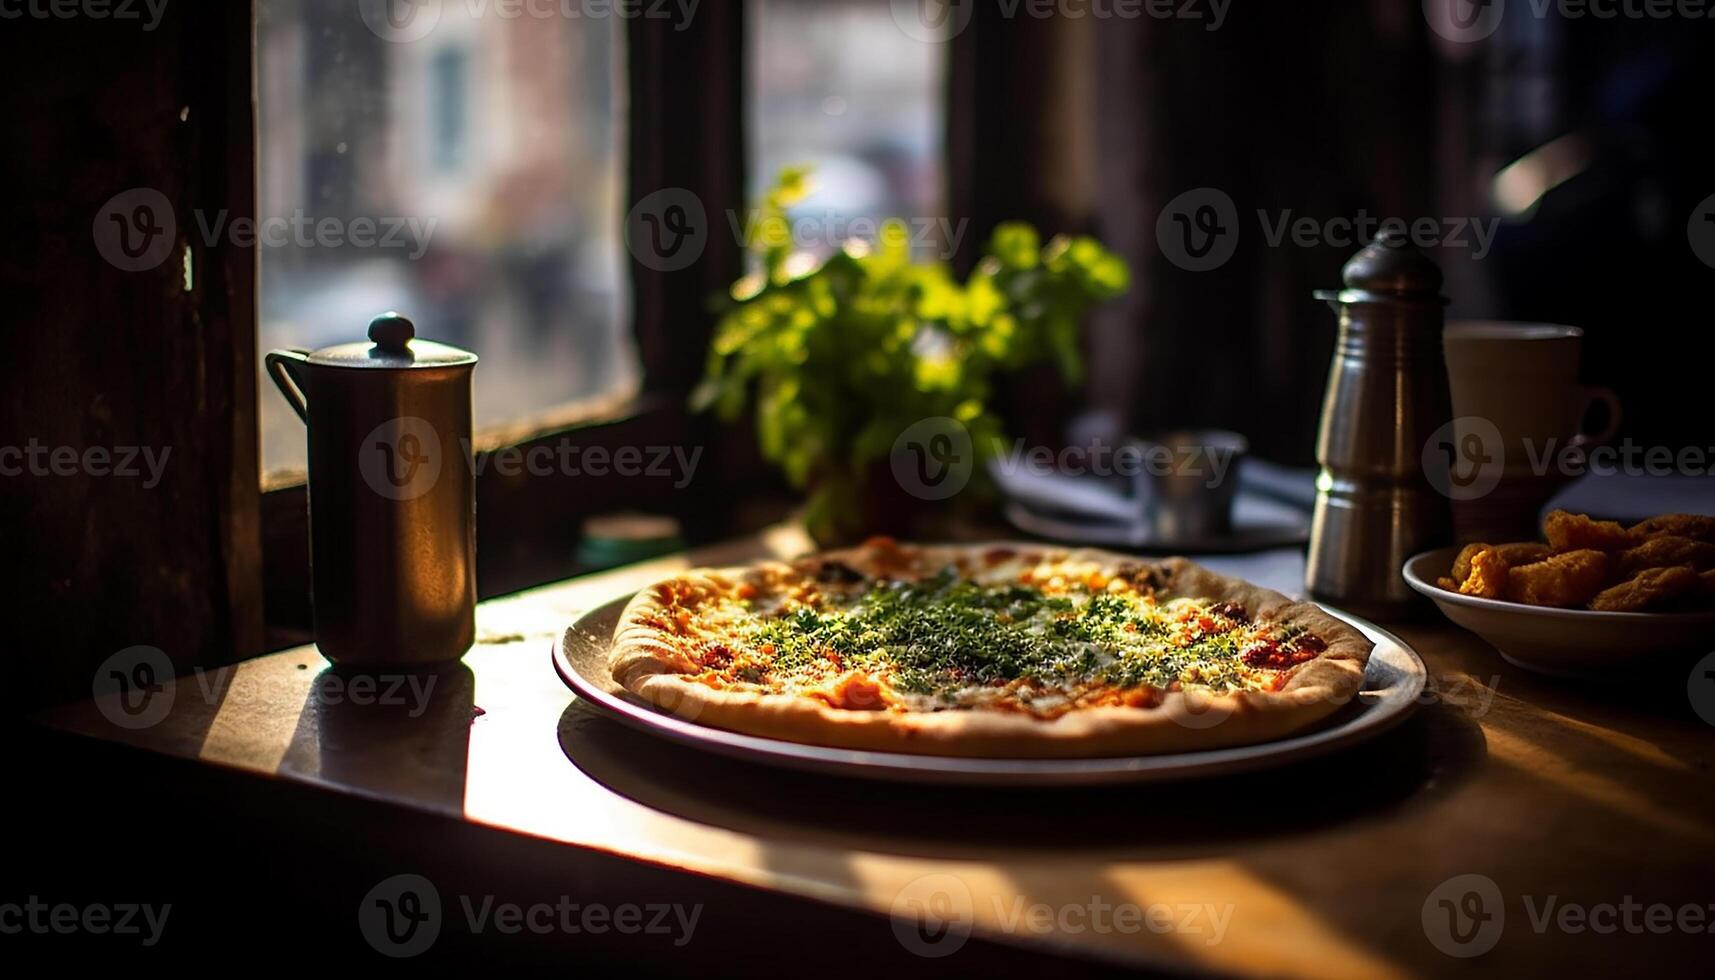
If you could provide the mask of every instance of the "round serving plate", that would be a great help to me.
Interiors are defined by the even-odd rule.
[[[1133,783],[1207,777],[1282,765],[1338,749],[1383,733],[1405,719],[1416,705],[1427,680],[1424,664],[1414,651],[1391,633],[1355,616],[1324,606],[1326,610],[1360,630],[1376,644],[1366,669],[1366,683],[1361,693],[1320,727],[1302,735],[1257,745],[1198,752],[1143,756],[1058,759],[982,759],[852,750],[769,739],[705,726],[637,698],[614,683],[607,666],[608,646],[629,595],[594,609],[577,620],[553,650],[553,664],[562,681],[583,701],[619,722],[646,733],[696,749],[756,763],[832,775],[900,782],[1017,787]]]

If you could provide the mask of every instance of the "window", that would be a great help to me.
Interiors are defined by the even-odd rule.
[[[753,201],[786,165],[811,164],[816,168],[815,193],[795,209],[794,232],[803,248],[827,251],[850,231],[864,228],[854,220],[899,217],[923,225],[922,242],[944,233],[935,216],[946,215],[943,166],[945,43],[919,41],[902,31],[886,0],[752,0],[748,9],[751,77],[748,125],[751,141],[750,194]]]
[[[474,390],[478,431],[571,402],[620,396],[635,388],[639,376],[625,310],[625,265],[620,237],[624,162],[620,112],[625,24],[619,17],[508,16],[503,5],[442,4],[431,20],[392,19],[369,24],[348,1],[260,0],[258,32],[261,347],[316,347],[359,339],[371,316],[393,308],[413,317],[421,336],[473,349],[482,357]],[[304,434],[300,422],[264,379],[260,409],[263,471],[304,466]]]
[[[448,48],[437,53],[432,63],[429,102],[435,120],[432,153],[437,171],[444,173],[460,171],[465,158],[467,134],[468,78],[469,60],[466,52],[456,48]]]

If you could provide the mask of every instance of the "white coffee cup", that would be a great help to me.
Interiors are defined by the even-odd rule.
[[[1454,497],[1453,515],[1458,540],[1524,540],[1536,536],[1539,510],[1573,476],[1556,465],[1568,453],[1607,443],[1617,434],[1621,419],[1620,401],[1612,389],[1580,385],[1578,378],[1583,332],[1579,328],[1552,324],[1493,321],[1450,322],[1444,333],[1444,348],[1451,390],[1454,437],[1450,444],[1460,456],[1448,461],[1467,481],[1464,492]],[[1591,407],[1604,405],[1605,424],[1596,432],[1585,430]]]
[[[1464,321],[1448,324],[1444,334],[1445,355],[1451,388],[1453,414],[1458,419],[1485,419],[1499,434],[1504,454],[1506,476],[1542,475],[1532,465],[1567,448],[1599,445],[1610,441],[1618,431],[1622,414],[1619,399],[1612,389],[1580,385],[1578,377],[1583,331],[1575,326],[1495,321]],[[1605,405],[1606,424],[1594,433],[1583,429],[1592,406]]]

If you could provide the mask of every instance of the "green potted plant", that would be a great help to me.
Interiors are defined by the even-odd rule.
[[[852,241],[823,261],[793,251],[787,210],[809,192],[808,171],[788,168],[765,197],[745,242],[760,268],[736,282],[714,331],[705,379],[693,395],[693,407],[733,421],[752,405],[760,451],[796,487],[810,491],[804,518],[815,539],[827,545],[902,526],[900,493],[887,468],[900,434],[927,419],[951,419],[968,432],[976,477],[983,479],[983,462],[998,452],[1003,428],[988,404],[997,375],[1050,361],[1069,384],[1081,380],[1080,321],[1093,304],[1124,294],[1130,283],[1126,263],[1090,237],[1058,237],[1043,245],[1033,227],[1016,221],[997,226],[975,271],[961,284],[944,261],[912,262],[907,229],[901,221],[884,222],[874,242]]]

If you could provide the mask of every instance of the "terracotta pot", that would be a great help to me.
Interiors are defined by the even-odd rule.
[[[954,509],[953,502],[927,501],[908,493],[895,478],[887,460],[879,460],[868,465],[856,488],[857,504],[855,512],[844,514],[844,519],[831,527],[811,527],[808,531],[821,548],[845,547],[857,544],[872,536],[883,535],[905,540],[932,538],[938,528],[944,528]]]

